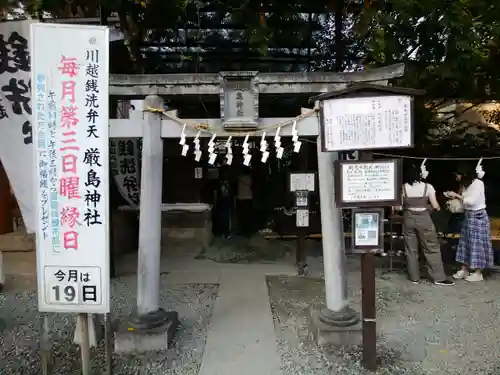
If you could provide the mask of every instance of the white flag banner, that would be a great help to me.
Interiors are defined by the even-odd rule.
[[[26,20],[22,21],[12,21],[0,23],[0,157],[19,205],[26,228],[30,232],[34,232],[36,219],[34,200],[34,190],[35,182],[33,178],[33,139],[31,118],[32,112],[30,62],[29,44],[30,24],[37,21]]]
[[[139,149],[139,140],[135,138],[117,138],[113,139],[110,139],[110,162],[111,172],[114,178],[120,192],[129,205],[134,206],[139,205],[140,197],[140,190],[139,167],[140,158]]]

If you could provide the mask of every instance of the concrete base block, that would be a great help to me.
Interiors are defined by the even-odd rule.
[[[160,351],[169,349],[179,324],[178,316],[176,312],[168,312],[169,318],[165,324],[159,327],[146,330],[135,330],[127,326],[127,324],[121,324],[115,333],[115,353],[121,354],[140,353],[151,351]]]
[[[319,345],[345,345],[349,346],[360,345],[362,344],[362,322],[360,321],[351,326],[344,327],[327,324],[320,320],[320,310],[314,309],[310,309],[309,329],[310,335],[315,342]]]

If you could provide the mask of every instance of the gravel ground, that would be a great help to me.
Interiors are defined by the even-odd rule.
[[[378,374],[393,375],[463,375],[467,374],[484,375],[500,375],[500,361],[497,356],[500,351],[500,327],[498,323],[500,312],[500,277],[494,273],[483,283],[473,284],[463,281],[452,287],[439,287],[424,281],[420,286],[409,283],[404,273],[385,273],[378,269],[377,284],[377,327],[379,335],[379,345],[378,352],[380,367]],[[279,349],[282,359],[282,367],[285,374],[305,374],[309,375],[324,374],[361,375],[366,373],[360,364],[361,354],[360,348],[319,347],[310,341],[308,334],[308,311],[311,306],[320,306],[324,300],[324,280],[307,277],[268,277],[268,284]],[[360,297],[359,258],[349,258],[348,263],[351,306],[359,311]],[[318,273],[318,265],[312,264],[312,273]]]
[[[164,274],[161,279],[163,292],[161,296],[162,305],[167,309],[178,311],[180,319],[180,327],[174,339],[174,346],[166,352],[137,356],[114,356],[114,375],[196,375],[199,369],[205,344],[208,324],[210,320],[214,301],[218,292],[218,286],[213,284],[167,284]],[[0,295],[0,318],[4,320],[0,327],[0,375],[31,375],[40,374],[37,344],[39,336],[38,314],[36,310],[36,291],[20,292],[11,291]],[[53,375],[80,375],[79,347],[72,343],[76,316],[68,314],[50,314],[52,329],[51,336],[54,346],[52,351],[55,365]],[[129,316],[135,305],[136,277],[126,276],[112,281],[112,303],[113,319]],[[102,343],[98,348],[92,350],[94,373],[99,375],[104,365],[104,350]]]
[[[268,240],[257,234],[250,238],[236,236],[230,239],[216,237],[211,245],[195,258],[200,259],[209,259],[221,263],[271,263],[283,259],[287,257],[291,257],[295,250],[296,241]]]

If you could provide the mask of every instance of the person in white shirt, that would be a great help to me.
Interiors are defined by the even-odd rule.
[[[435,189],[432,185],[421,180],[421,172],[415,165],[410,168],[405,169],[403,176],[402,196],[403,206],[403,232],[408,269],[410,279],[413,283],[418,284],[420,280],[419,245],[421,246],[427,262],[429,274],[436,285],[454,285],[454,282],[448,279],[444,271],[440,248],[435,227],[429,211],[429,203],[435,210],[439,211],[440,207],[436,199]]]
[[[492,245],[491,241],[490,222],[486,209],[486,204],[484,183],[479,176],[479,172],[467,172],[462,179],[464,189],[461,194],[454,192],[446,192],[445,196],[452,199],[456,198],[462,201],[465,209],[465,219],[463,222],[457,250],[456,261],[462,265],[460,270],[452,276],[456,279],[464,279],[471,282],[479,281],[483,280],[482,270],[493,266],[494,262]],[[475,270],[471,274],[470,270]]]

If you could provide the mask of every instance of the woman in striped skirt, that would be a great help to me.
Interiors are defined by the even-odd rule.
[[[486,211],[485,192],[484,184],[481,180],[484,173],[479,165],[480,170],[476,169],[476,173],[465,173],[462,179],[464,189],[461,195],[455,192],[447,192],[446,196],[450,198],[458,198],[463,202],[465,210],[465,219],[463,222],[457,251],[456,260],[462,265],[460,270],[452,276],[456,279],[465,279],[466,281],[475,282],[483,280],[482,270],[493,266],[494,262],[490,231],[490,221]]]

